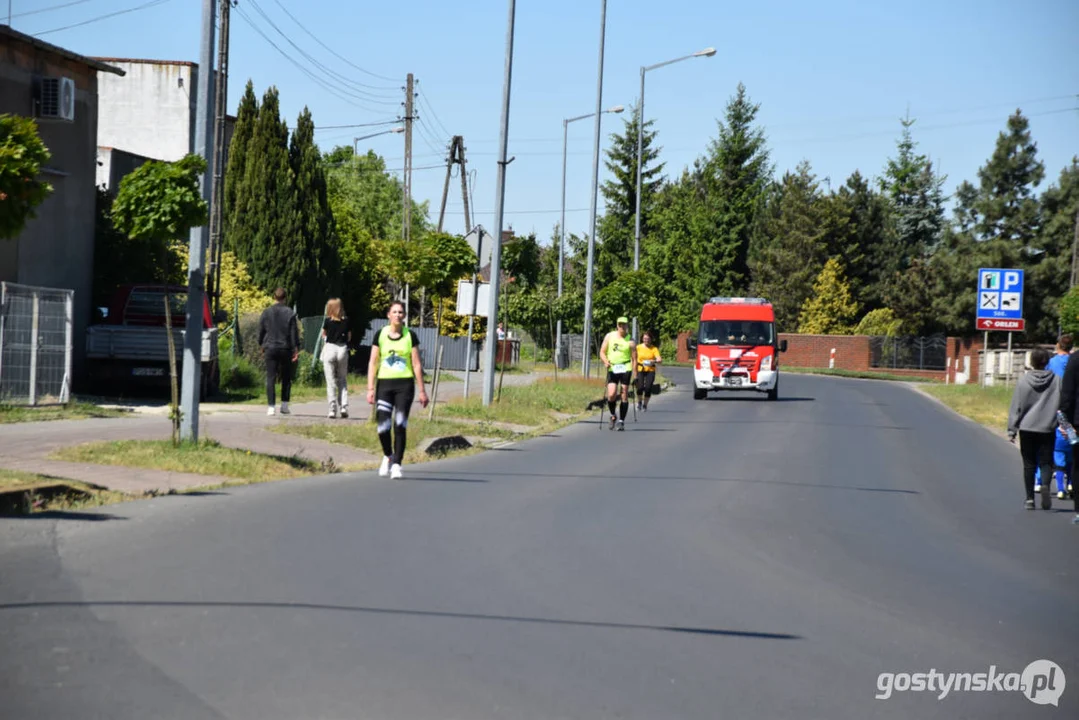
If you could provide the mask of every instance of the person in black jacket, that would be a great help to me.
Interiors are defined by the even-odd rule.
[[[1066,366],[1062,380],[1059,401],[1059,409],[1069,423],[1075,426],[1079,409],[1079,362],[1068,361]],[[1073,524],[1079,525],[1079,492],[1073,492],[1074,507],[1076,514],[1072,521]],[[1068,469],[1068,476],[1074,478],[1074,468],[1075,460],[1073,452],[1073,467]]]
[[[267,415],[274,415],[275,395],[275,385],[278,375],[281,380],[281,414],[290,414],[289,405],[292,374],[292,364],[297,361],[299,350],[299,336],[297,319],[294,312],[285,304],[286,298],[285,290],[279,287],[272,293],[276,302],[262,313],[259,324],[258,341],[265,359],[266,369],[266,388],[268,404]]]

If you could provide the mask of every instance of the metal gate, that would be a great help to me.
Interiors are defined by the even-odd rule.
[[[0,403],[33,405],[67,403],[70,399],[73,335],[73,290],[27,286],[4,282],[0,286]]]

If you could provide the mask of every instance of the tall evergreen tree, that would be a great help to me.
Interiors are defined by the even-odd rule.
[[[600,242],[597,247],[595,266],[596,286],[601,287],[614,280],[620,273],[632,268],[636,221],[637,138],[640,119],[639,106],[631,109],[630,116],[624,120],[623,132],[610,134],[611,145],[606,151],[605,165],[613,177],[600,187],[607,207],[597,227]],[[656,195],[663,181],[661,174],[665,163],[657,163],[661,148],[654,147],[656,132],[650,129],[655,121],[645,121],[642,135],[641,206],[641,232],[642,238],[652,231],[652,217]]]
[[[897,157],[888,159],[881,182],[881,189],[891,203],[895,226],[889,242],[880,244],[873,263],[883,270],[884,278],[890,278],[910,267],[914,259],[924,259],[937,247],[945,224],[942,186],[945,179],[936,174],[928,157],[916,152],[917,145],[910,130],[916,121],[908,118],[901,120],[903,129],[897,145]]]
[[[254,128],[258,113],[258,105],[251,80],[249,79],[239,105],[237,116],[229,149],[224,181],[223,234],[223,242],[241,257],[250,257],[250,238],[235,231],[239,224],[238,201],[245,176],[249,146],[254,132]]]
[[[884,276],[878,263],[882,246],[888,245],[892,227],[888,202],[882,195],[874,191],[868,181],[856,170],[830,198],[835,213],[847,222],[832,221],[829,231],[827,255],[844,257],[853,296],[864,312],[884,307],[883,294]]]
[[[775,309],[777,325],[781,332],[791,332],[796,328],[799,314],[804,302],[813,295],[813,285],[826,260],[826,242],[820,219],[820,202],[819,187],[807,161],[802,161],[794,173],[786,173],[781,182],[770,194],[761,220],[755,233],[750,256],[750,268],[753,280],[752,293],[772,300]]]
[[[289,162],[295,184],[297,218],[299,233],[289,252],[305,257],[306,267],[296,300],[303,315],[318,313],[327,296],[337,295],[340,288],[340,264],[334,239],[334,220],[329,204],[326,181],[319,151],[314,142],[314,124],[309,110],[305,107],[298,118],[296,128],[292,135],[289,150]]]
[[[1060,327],[1059,309],[1060,301],[1069,291],[1075,227],[1079,217],[1079,157],[1073,157],[1071,164],[1061,171],[1058,182],[1043,193],[1040,200],[1040,227],[1026,280],[1028,296],[1025,301],[1025,312],[1029,325],[1027,337],[1044,342],[1054,337]]]
[[[727,104],[723,120],[718,122],[718,137],[711,141],[705,163],[700,168],[706,191],[706,205],[710,209],[715,231],[714,242],[728,247],[722,255],[730,254],[734,259],[726,270],[728,282],[736,288],[745,289],[749,283],[748,255],[754,223],[764,198],[765,189],[771,180],[772,170],[763,129],[754,124],[760,105],[750,102],[744,84],[739,83],[735,94]]]
[[[1028,121],[1019,110],[1007,120],[1007,131],[999,134],[994,152],[988,163],[979,170],[980,190],[975,207],[978,217],[976,229],[981,239],[999,239],[1027,244],[1037,235],[1038,203],[1033,191],[1045,176],[1044,165],[1037,158],[1037,148],[1031,137]]]
[[[235,232],[251,240],[247,253],[237,252],[239,259],[247,264],[253,280],[261,287],[269,289],[279,285],[286,290],[290,303],[298,297],[302,281],[307,272],[308,260],[298,249],[299,224],[296,203],[295,180],[289,162],[287,125],[280,119],[278,91],[272,86],[264,94],[248,150],[248,158],[258,158],[258,162],[246,162],[243,186],[237,194],[237,209]]]

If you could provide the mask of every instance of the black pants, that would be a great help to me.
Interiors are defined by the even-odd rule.
[[[384,456],[391,457],[392,464],[401,464],[406,446],[408,416],[414,399],[415,387],[413,378],[378,380],[376,392],[376,417],[378,433]]]
[[[650,397],[652,394],[652,389],[655,378],[655,372],[639,372],[637,376],[638,389],[638,393],[644,397]]]
[[[1042,482],[1048,484],[1052,478],[1054,438],[1053,432],[1036,432],[1020,430],[1019,435],[1020,447],[1023,463],[1023,477],[1027,499],[1034,500],[1035,468],[1039,466]]]
[[[278,377],[280,377],[281,385],[281,401],[289,403],[292,377],[292,352],[287,349],[267,349],[265,353],[266,375],[266,393],[269,406],[273,406],[275,402],[275,384]]]

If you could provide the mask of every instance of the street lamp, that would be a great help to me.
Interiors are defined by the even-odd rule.
[[[638,110],[637,169],[636,188],[634,266],[635,271],[639,269],[639,262],[641,223],[640,209],[641,203],[642,167],[644,111],[645,76],[646,72],[671,64],[697,57],[710,57],[716,54],[716,48],[710,47],[689,55],[648,66],[641,66],[640,71],[640,92]],[[636,340],[638,336],[637,318],[635,314],[633,318],[632,337]]]
[[[557,287],[557,297],[561,299],[563,290],[564,247],[565,243],[565,204],[566,190],[567,156],[568,124],[576,121],[592,117],[596,114],[594,112],[563,120],[564,132],[563,141],[561,209],[558,276]],[[562,338],[562,322],[560,318],[557,322],[555,350],[555,363],[557,364],[561,356]],[[624,111],[624,105],[617,105],[603,111],[603,113],[620,113]]]
[[[355,138],[354,139],[354,156],[358,154],[358,142],[364,140],[387,134],[395,134],[404,132],[405,128],[403,126],[399,126],[390,129]]]

